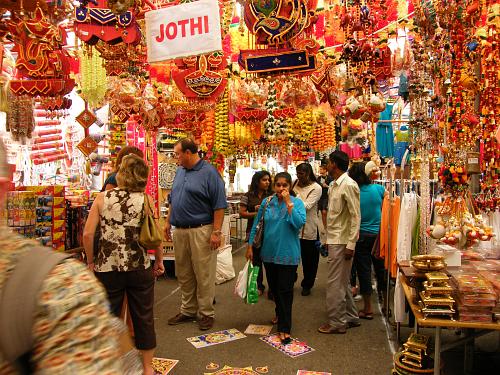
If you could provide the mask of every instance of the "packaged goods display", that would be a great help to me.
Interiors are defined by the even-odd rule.
[[[7,225],[13,229],[16,232],[28,238],[32,238],[36,235],[35,228],[37,220],[36,196],[33,191],[26,191],[20,192],[15,191],[11,192],[8,192],[7,196],[6,209]]]
[[[66,229],[65,225],[66,217],[65,186],[27,186],[22,188],[21,193],[28,192],[35,195],[36,215],[36,220],[34,232],[34,238],[40,241],[42,245],[52,247],[58,251],[65,251],[65,239]]]

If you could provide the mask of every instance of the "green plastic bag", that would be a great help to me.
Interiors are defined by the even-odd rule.
[[[253,266],[251,262],[250,262],[248,270],[248,276],[247,291],[246,302],[249,304],[256,304],[258,301],[258,291],[257,280],[259,272],[259,266]]]

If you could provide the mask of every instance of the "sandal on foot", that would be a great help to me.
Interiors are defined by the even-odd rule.
[[[359,311],[358,316],[361,319],[372,320],[374,317],[373,312],[368,313],[368,312],[363,311]]]
[[[278,317],[274,317],[271,321],[272,324],[275,325],[278,323]]]
[[[291,343],[292,341],[292,340],[289,334],[283,333],[280,332],[279,334],[282,345],[287,345]]]

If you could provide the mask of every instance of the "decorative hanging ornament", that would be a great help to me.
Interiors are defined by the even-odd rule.
[[[123,14],[135,5],[135,0],[107,0],[107,5],[111,11],[112,12],[116,15],[121,15]]]
[[[62,48],[66,43],[66,33],[64,29],[53,25],[46,18],[39,5],[34,12],[34,17],[17,16],[16,12],[12,14],[10,20],[5,23],[14,42],[13,51],[18,53],[16,64],[17,74],[10,84],[11,90],[17,95],[42,96],[60,96],[68,93],[74,88],[74,80],[70,78],[70,55]]]
[[[210,54],[190,57],[176,60],[177,69],[172,72],[172,78],[181,92],[189,99],[208,99],[214,101],[223,93],[227,85],[227,81],[225,69],[226,56],[220,52],[216,52]]]
[[[88,109],[88,105],[89,104],[85,103],[85,108],[75,119],[83,128],[87,129],[93,124],[97,121],[97,117]]]
[[[88,136],[82,140],[77,146],[77,148],[87,157],[98,148],[98,144],[94,139],[93,137],[89,136]]]
[[[96,0],[97,6],[89,2],[88,7],[81,5],[75,8],[74,15],[75,33],[81,40],[90,45],[95,45],[100,40],[112,44],[122,43],[135,45],[141,42],[141,31],[136,21],[134,11],[127,11],[121,14],[117,15],[110,9],[106,5],[106,0]]]
[[[90,50],[90,53],[86,53],[80,52],[80,89],[81,91],[80,96],[93,108],[100,107],[103,103],[105,98],[107,87],[107,81],[106,70],[104,67],[104,61],[99,55],[99,54]]]

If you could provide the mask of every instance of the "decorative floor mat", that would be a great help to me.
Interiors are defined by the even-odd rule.
[[[236,368],[228,366],[224,366],[223,368],[214,372],[206,373],[203,375],[259,375],[262,373],[257,372],[250,367],[242,368]]]
[[[245,335],[236,329],[230,329],[221,331],[193,337],[186,339],[196,348],[202,348],[227,342],[238,340],[246,337]]]
[[[333,375],[329,372],[322,372],[314,371],[302,370],[298,370],[296,375]]]
[[[287,345],[283,345],[279,336],[279,334],[267,335],[269,336],[261,337],[260,339],[285,354],[293,358],[294,358],[311,352],[315,350],[309,346],[305,343],[293,338],[291,343]]]
[[[259,335],[269,335],[273,327],[272,325],[263,325],[249,324],[244,333],[246,334]]]
[[[155,357],[152,362],[152,366],[154,371],[153,374],[156,375],[166,375],[170,373],[170,372],[176,365],[179,361],[177,360],[161,358],[157,358]]]

